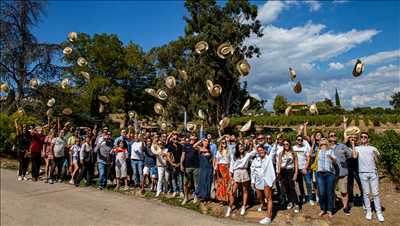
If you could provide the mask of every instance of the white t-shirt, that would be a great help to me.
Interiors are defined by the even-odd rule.
[[[292,147],[294,152],[296,153],[298,161],[298,169],[301,170],[305,167],[307,159],[307,155],[308,157],[310,154],[310,150],[306,145],[300,146],[295,145]]]
[[[131,159],[136,160],[142,160],[144,159],[143,148],[143,142],[139,141],[136,141],[131,144]]]
[[[357,146],[356,145],[355,150],[358,154],[358,161],[359,173],[374,172],[377,170],[375,161],[374,156],[377,155],[378,157],[379,153],[378,151],[375,147],[371,146],[367,145],[369,146]]]
[[[64,156],[65,148],[67,143],[64,139],[60,137],[55,137],[57,138],[53,138],[52,143],[53,145],[54,143],[54,149],[53,149],[55,158],[56,157],[62,157]]]
[[[223,155],[218,151],[216,155],[216,158],[215,158],[217,162],[217,164],[230,164],[231,155],[230,154],[228,149],[227,152],[225,155]]]

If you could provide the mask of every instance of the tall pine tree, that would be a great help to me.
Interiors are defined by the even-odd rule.
[[[337,107],[341,107],[340,99],[337,88],[336,89],[335,98],[335,102]]]

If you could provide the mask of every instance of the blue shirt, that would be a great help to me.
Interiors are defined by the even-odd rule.
[[[320,150],[318,156],[318,165],[317,172],[329,172],[335,174],[335,170],[332,159],[328,156],[332,156],[335,157],[334,152],[332,149],[330,149],[323,151],[324,150]]]
[[[210,147],[213,158],[215,158],[216,154],[217,156],[218,149],[216,144],[214,143],[210,143]]]

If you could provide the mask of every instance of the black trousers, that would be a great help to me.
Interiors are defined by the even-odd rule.
[[[26,174],[29,164],[30,159],[24,155],[27,153],[24,151],[18,151],[18,153],[19,167],[18,176],[19,176],[23,177],[27,175]]]
[[[40,169],[41,163],[41,153],[39,152],[32,152],[31,154],[32,170],[32,177],[37,179],[39,176]]]
[[[86,184],[88,185],[92,182],[91,181],[93,174],[94,164],[89,162],[84,162],[81,168],[78,176],[75,181],[75,184],[78,185],[79,185],[81,181],[85,176],[86,180]]]
[[[282,180],[282,184],[284,188],[284,192],[285,191],[289,202],[291,202],[297,205],[299,204],[298,197],[296,193],[295,186],[295,181],[293,181],[294,171],[294,169],[282,169],[281,172]]]
[[[360,178],[358,172],[353,170],[349,168],[348,171],[348,182],[347,186],[349,197],[349,202],[353,202],[354,204],[354,180],[355,180],[360,189],[361,195],[362,198],[363,196],[363,195],[361,183]]]
[[[52,165],[51,174],[53,177],[55,169],[57,166],[57,177],[58,179],[62,179],[62,170],[64,162],[64,157],[54,157],[54,162],[56,163]]]

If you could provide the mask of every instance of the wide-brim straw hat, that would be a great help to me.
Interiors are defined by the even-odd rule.
[[[54,98],[50,98],[47,103],[48,108],[49,107],[52,107],[55,103],[55,99]]]
[[[129,111],[128,114],[129,118],[132,118],[130,119],[135,118],[137,117],[137,113],[134,111]]]
[[[302,90],[302,86],[300,82],[301,81],[298,81],[293,88],[294,92],[296,93],[300,93]]]
[[[98,100],[105,104],[108,104],[110,101],[108,97],[106,96],[98,96]]]
[[[167,128],[167,123],[163,122],[162,122],[160,126],[161,129],[164,130]]]
[[[68,115],[67,116],[72,114],[73,112],[71,108],[64,108],[62,112],[64,115]]]
[[[8,93],[10,89],[7,83],[3,83],[2,85],[1,83],[0,89],[2,92],[7,93]]]
[[[344,137],[348,137],[352,135],[356,135],[360,134],[361,131],[359,127],[354,126],[350,126],[346,128],[344,132]]]
[[[243,59],[244,60],[240,60],[236,65],[236,68],[238,71],[240,75],[245,76],[249,74],[251,69],[251,67],[249,63],[248,64],[247,60]]]
[[[234,51],[234,49],[230,43],[224,43],[220,45],[219,45],[217,49],[217,54],[220,58],[225,59],[233,55]]]
[[[156,96],[156,91],[154,89],[150,88],[146,88],[145,91],[147,93],[153,96]]]
[[[69,78],[65,78],[61,81],[61,85],[62,89],[66,89],[69,85]]]
[[[241,110],[242,113],[244,113],[248,110],[250,106],[250,101],[251,103],[250,99],[251,98],[247,99]]]
[[[34,78],[30,80],[29,83],[30,88],[35,89],[37,89],[39,85],[39,80],[36,78]]]
[[[310,113],[314,114],[318,112],[318,110],[316,104],[311,104],[309,109]]]
[[[90,74],[89,73],[84,71],[80,71],[80,73],[78,73],[86,79],[86,80],[90,80]]]
[[[245,132],[249,130],[250,130],[252,124],[252,120],[248,120],[250,121],[246,122],[246,124],[245,124],[241,127],[240,132]]]
[[[212,81],[210,80],[206,80],[206,85],[209,92],[211,93],[212,89],[214,85]]]
[[[358,77],[359,76],[363,73],[364,67],[364,65],[360,59],[357,59],[357,61],[355,65],[352,73],[354,77]]]
[[[295,80],[297,75],[296,76],[296,72],[293,68],[289,67],[289,74],[291,78],[292,81]]]
[[[172,89],[176,86],[176,80],[174,76],[167,76],[165,79],[165,84],[167,88]]]
[[[21,107],[19,107],[16,113],[17,113],[17,115],[21,116],[25,115],[25,110]]]
[[[199,54],[203,54],[204,53],[208,50],[209,46],[207,42],[205,41],[198,41],[200,42],[196,43],[195,48],[195,52]]]
[[[198,117],[203,120],[207,117],[206,116],[204,112],[200,109],[198,111]]]
[[[214,85],[210,93],[212,95],[210,96],[216,97],[220,96],[222,92],[222,87],[218,84],[214,84]]]
[[[155,155],[159,155],[163,152],[162,151],[161,147],[157,144],[153,144],[152,146],[151,144],[151,152]]]
[[[157,98],[161,100],[166,100],[168,97],[167,93],[163,90],[161,89],[157,91]]]
[[[197,127],[197,125],[191,122],[188,122],[186,126],[187,131],[192,132],[196,131]]]
[[[88,63],[86,59],[82,57],[79,57],[77,61],[77,64],[82,67],[82,66],[86,66]]]
[[[188,79],[188,75],[186,71],[186,70],[181,69],[179,70],[178,71],[179,75],[182,80],[187,80]]]
[[[70,32],[69,31],[68,36],[69,41],[74,42],[72,41],[76,41],[78,37],[77,32]]]
[[[66,55],[70,55],[72,53],[73,49],[71,47],[67,47],[63,49],[63,54]]]
[[[224,117],[221,121],[220,119],[219,126],[221,130],[225,128],[229,125],[230,119],[228,117]]]
[[[163,114],[164,109],[162,105],[160,103],[156,103],[154,106],[154,109],[155,113],[160,114],[160,115]]]

